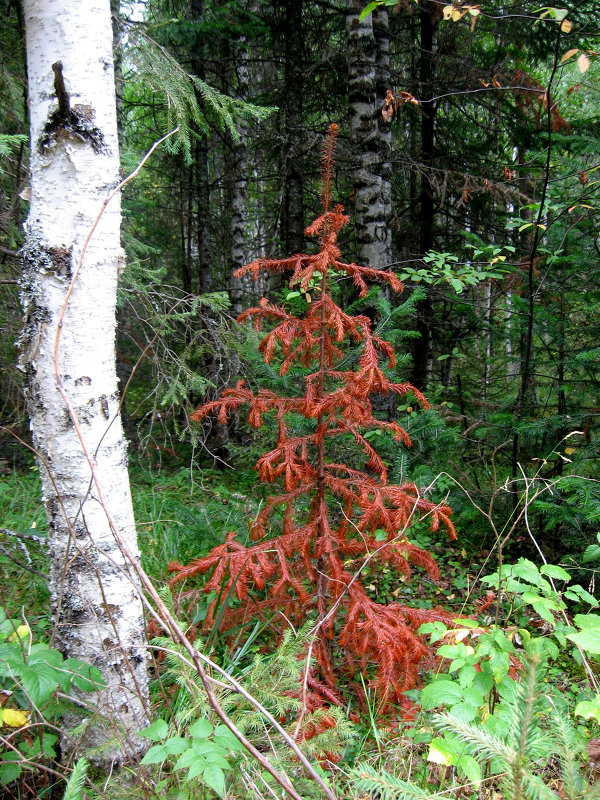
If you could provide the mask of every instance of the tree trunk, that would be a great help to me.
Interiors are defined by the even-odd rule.
[[[347,0],[346,24],[348,68],[348,110],[351,141],[356,149],[352,155],[354,165],[352,177],[355,196],[355,230],[357,259],[360,264],[383,268],[391,262],[391,236],[389,228],[390,200],[389,173],[389,127],[379,122],[381,107],[378,103],[377,65],[384,65],[389,47],[387,29],[387,12],[378,11],[377,15],[371,14],[360,20],[360,13],[365,4],[359,0]],[[377,36],[373,26],[377,25]]]
[[[247,293],[248,279],[233,276],[235,272],[247,263],[246,227],[246,197],[248,164],[246,143],[247,133],[247,124],[243,119],[238,122],[239,141],[234,141],[232,136],[227,136],[225,164],[226,202],[229,213],[229,227],[230,249],[229,255],[230,283],[230,295],[233,313],[236,317],[243,311],[244,297]],[[230,71],[236,73],[237,85],[234,90],[233,81],[228,80],[228,90],[235,93],[239,99],[246,100],[248,95],[248,54],[245,37],[241,36],[234,42],[233,50],[235,69]]]
[[[434,189],[432,171],[434,152],[435,119],[437,110],[436,101],[432,99],[434,72],[433,60],[436,26],[432,16],[432,3],[425,3],[419,12],[420,18],[420,90],[422,99],[421,106],[421,184],[420,191],[419,248],[421,257],[434,247]],[[413,366],[411,383],[422,392],[426,390],[431,375],[432,365],[432,329],[433,307],[429,292],[426,288],[426,297],[418,303],[416,328],[420,336],[415,340],[413,350]]]
[[[126,445],[121,426],[115,366],[115,311],[118,264],[120,260],[120,202],[117,196],[108,206],[91,240],[67,304],[67,292],[87,237],[104,201],[120,180],[112,48],[113,43],[109,0],[93,0],[82,13],[81,4],[72,0],[24,0],[31,125],[31,205],[26,227],[22,300],[25,312],[20,363],[27,377],[27,399],[34,445],[38,454],[51,557],[50,584],[58,644],[65,654],[98,666],[107,684],[91,701],[99,713],[90,718],[82,743],[93,746],[117,739],[94,759],[105,763],[137,754],[145,747],[135,734],[146,720],[147,678],[143,615],[139,587],[116,542],[72,420],[58,389],[53,356],[57,331],[62,323],[58,362],[61,382],[77,417],[88,452],[93,456],[106,504],[117,529],[133,552],[138,552],[127,469]]]
[[[285,172],[283,225],[286,253],[300,253],[305,249],[304,240],[303,169],[303,102],[304,34],[302,16],[303,0],[283,0],[284,20],[284,85],[283,102],[285,118],[284,168]]]

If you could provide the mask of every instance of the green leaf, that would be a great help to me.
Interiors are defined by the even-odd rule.
[[[473,687],[465,687],[463,690],[463,696],[465,701],[474,707],[479,708],[483,704],[484,698],[482,693],[477,689]]]
[[[421,693],[421,704],[424,710],[429,710],[442,705],[451,706],[462,700],[463,693],[459,684],[449,680],[444,679],[435,681],[424,687]]]
[[[596,655],[600,655],[600,632],[592,631],[589,630],[567,635],[567,638],[587,652]]]
[[[479,690],[483,695],[488,694],[491,690],[494,684],[493,677],[487,672],[482,671],[476,674],[473,680],[473,687]]]
[[[557,565],[549,564],[545,564],[540,567],[540,573],[547,575],[552,578],[563,581],[570,581],[571,577],[569,573],[564,569]]]
[[[22,767],[20,763],[10,762],[3,761],[0,766],[0,785],[6,785],[17,779],[20,775],[22,771]]]
[[[361,12],[359,17],[360,21],[364,20],[366,16],[370,14],[378,7],[379,3],[375,0],[371,1]]]
[[[191,745],[190,741],[181,737],[171,737],[164,742],[164,747],[169,755],[174,755],[182,753],[189,749]]]
[[[566,591],[564,596],[575,601],[581,601],[586,602],[590,605],[595,608],[599,606],[598,600],[581,586],[577,584],[572,586]]]
[[[458,679],[461,687],[468,687],[472,685],[475,678],[477,674],[475,667],[468,664],[461,668],[458,675]]]
[[[567,638],[587,652],[597,655],[600,655],[600,616],[591,614],[589,615],[576,615],[573,620],[582,630],[576,633],[568,634]]]
[[[58,687],[58,682],[56,672],[53,668],[42,663],[31,667],[27,665],[23,665],[21,669],[21,681],[25,691],[35,705],[44,705],[50,698],[53,693]]]
[[[575,710],[575,716],[580,716],[587,720],[592,718],[600,723],[600,695],[596,695],[591,701],[581,701],[577,703]]]
[[[582,560],[584,564],[593,561],[600,560],[600,544],[593,544],[588,546],[584,552]]]
[[[64,662],[64,666],[68,668],[72,674],[71,677],[73,685],[81,691],[91,692],[105,687],[106,683],[101,673],[97,667],[85,663],[75,658],[69,658]]]
[[[463,774],[469,781],[477,786],[481,783],[481,767],[474,757],[468,755],[464,755],[459,758],[456,765],[458,772]]]
[[[167,737],[168,733],[168,726],[167,722],[159,718],[152,723],[149,727],[139,732],[139,735],[143,737],[148,738],[153,741],[161,741]]]
[[[143,764],[157,764],[165,761],[169,754],[164,744],[156,745],[150,748],[145,755],[140,763]]]
[[[465,722],[471,722],[476,718],[477,714],[475,707],[467,702],[459,702],[451,707],[450,712],[453,716]]]
[[[458,294],[463,293],[462,292],[464,288],[463,284],[459,279],[452,277],[449,282],[452,287],[455,291]]]
[[[197,739],[204,739],[209,737],[213,732],[213,727],[208,720],[202,718],[196,721],[189,729],[189,734],[193,737]]]
[[[222,797],[224,793],[225,785],[225,777],[223,772],[219,766],[210,764],[203,772],[203,779],[206,784],[218,794]]]
[[[213,740],[226,750],[237,751],[245,751],[246,748],[243,745],[225,725],[221,724],[215,730]]]

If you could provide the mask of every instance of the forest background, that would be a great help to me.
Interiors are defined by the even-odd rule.
[[[189,420],[197,405],[214,399],[238,379],[283,392],[288,382],[257,355],[257,335],[232,320],[264,295],[303,313],[315,298],[315,290],[290,291],[277,275],[257,281],[233,276],[236,269],[257,258],[285,256],[311,247],[303,231],[320,210],[319,155],[327,126],[340,124],[334,193],[352,217],[340,240],[345,258],[397,273],[406,288],[399,297],[373,287],[364,299],[343,281],[336,289],[339,306],[368,316],[378,333],[393,343],[400,357],[394,373],[425,393],[432,407],[424,411],[413,398],[378,398],[379,418],[396,420],[412,437],[410,449],[372,432],[393,482],[411,481],[452,508],[459,543],[448,545],[417,524],[410,537],[440,560],[441,581],[399,582],[392,573],[367,567],[368,589],[379,602],[398,596],[423,609],[441,605],[457,615],[487,592],[476,579],[495,570],[499,558],[540,560],[564,566],[593,595],[594,573],[589,568],[600,517],[600,492],[597,477],[600,362],[598,300],[598,24],[596,4],[584,1],[571,8],[424,3],[371,4],[361,19],[362,3],[279,1],[269,2],[191,2],[114,6],[117,87],[123,169],[128,174],[156,139],[179,123],[181,136],[154,157],[124,195],[123,241],[127,254],[119,295],[118,367],[124,394],[122,412],[131,447],[131,473],[145,569],[159,581],[167,581],[167,564],[202,557],[232,529],[243,531],[264,501],[252,470],[269,437],[269,428],[251,432],[242,416],[227,425]],[[22,317],[18,299],[19,253],[28,195],[28,127],[23,25],[18,2],[2,2],[0,131],[0,305],[2,525],[9,531],[45,532],[15,351]],[[29,625],[48,625],[44,580],[17,569],[8,533],[0,557],[13,579],[2,591],[7,616],[16,615],[35,585],[38,601]],[[244,103],[268,109],[258,121]],[[235,99],[228,106],[217,92]]]

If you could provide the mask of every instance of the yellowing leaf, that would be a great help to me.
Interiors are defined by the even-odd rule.
[[[569,59],[579,52],[579,48],[574,48],[569,50],[562,56],[560,63],[562,64]]]
[[[427,758],[427,762],[449,766],[451,763],[446,754],[439,750],[433,743],[430,745],[429,752]]]
[[[16,631],[11,634],[8,641],[15,641],[17,638],[22,640],[30,636],[30,630],[28,625],[24,624],[17,627]]]
[[[573,26],[570,20],[566,19],[564,19],[561,23],[561,30],[563,33],[567,33],[567,34],[571,32]]]
[[[469,9],[469,13],[474,17],[478,16],[481,12],[481,10],[479,6],[470,6]]]
[[[564,451],[566,455],[571,455],[576,452],[576,448],[571,447],[567,447]]]
[[[455,22],[459,21],[462,17],[465,12],[462,12],[458,9],[454,9],[452,13],[452,20]]]
[[[18,728],[28,724],[29,711],[3,708],[1,712],[1,717],[0,717],[2,724],[9,727]]]
[[[590,65],[590,60],[585,53],[581,53],[577,61],[578,67],[581,73],[585,73],[588,69]]]
[[[443,16],[444,20],[449,20],[452,16],[455,9],[452,5],[448,5],[444,7],[443,12]]]
[[[472,633],[470,629],[461,629],[457,631],[456,630],[454,638],[456,643],[460,642]]]

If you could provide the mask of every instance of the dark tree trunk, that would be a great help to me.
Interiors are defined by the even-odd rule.
[[[283,230],[286,252],[295,253],[304,251],[303,161],[304,140],[303,133],[304,34],[302,17],[303,0],[283,0],[284,22],[284,81],[283,108],[285,120],[285,137],[283,158],[285,184],[284,189]]]
[[[434,65],[433,60],[436,26],[432,18],[432,8],[430,3],[426,3],[420,10],[420,61],[419,68],[421,103],[421,181],[419,203],[420,214],[419,223],[419,250],[421,255],[432,249],[434,242],[434,220],[435,214],[432,170],[434,155],[435,118],[437,109],[433,94]],[[433,306],[428,292],[426,297],[418,303],[416,326],[419,336],[415,341],[412,354],[413,358],[413,367],[411,381],[420,391],[426,390],[431,372],[432,328]]]

